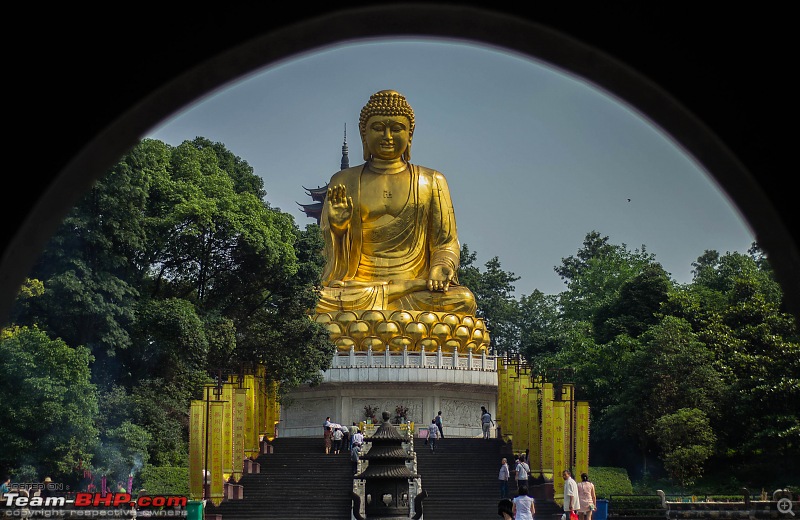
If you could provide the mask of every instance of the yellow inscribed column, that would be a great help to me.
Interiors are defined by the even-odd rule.
[[[222,399],[224,411],[223,420],[223,473],[225,480],[229,479],[233,472],[233,415],[234,411],[233,402],[233,385],[229,383],[223,384],[222,395]]]
[[[568,468],[574,472],[574,447],[575,438],[574,389],[574,385],[568,383],[563,385],[563,390],[562,399],[565,403],[564,436],[564,468]]]
[[[565,428],[565,413],[568,402],[557,400],[553,402],[553,428],[554,432],[553,441],[553,468],[554,472],[553,481],[556,501],[563,505],[563,489],[564,481],[561,473],[565,467],[565,449],[564,442],[565,436],[564,432]]]
[[[506,364],[506,367],[503,374],[502,384],[503,388],[503,393],[502,397],[504,410],[503,415],[503,431],[510,436],[513,444],[514,426],[513,421],[514,417],[513,410],[513,388],[511,382],[511,371]]]
[[[257,438],[256,427],[255,404],[255,399],[254,394],[256,390],[255,381],[255,377],[251,373],[244,376],[246,392],[245,436],[244,445],[245,456],[253,458],[257,457],[257,446],[253,446],[252,438]]]
[[[529,419],[530,415],[528,405],[528,395],[530,383],[530,376],[526,373],[521,373],[519,381],[520,389],[520,410],[519,414],[520,420],[519,424],[520,432],[519,438],[521,442],[520,449],[519,451],[525,451],[525,449],[531,449],[531,446],[529,442]]]
[[[588,474],[589,468],[589,412],[590,410],[588,401],[578,401],[576,405],[576,456],[575,471],[577,476],[584,472]]]
[[[504,435],[509,433],[508,410],[505,401],[505,392],[506,390],[504,380],[507,371],[505,367],[505,360],[501,358],[498,361],[498,369],[497,373],[498,385],[497,414],[496,421],[499,421],[501,426],[501,433]]]
[[[513,393],[513,404],[512,409],[514,442],[513,445],[515,451],[519,453],[523,449],[524,440],[521,425],[521,386],[518,372],[514,370],[511,377]]]
[[[257,448],[260,448],[259,436],[266,434],[267,426],[268,401],[267,398],[268,391],[266,377],[266,367],[260,364],[259,369],[258,385],[259,389],[258,397],[259,415],[259,423],[256,441]]]
[[[189,491],[190,499],[195,500],[201,500],[203,497],[203,483],[205,436],[205,402],[202,400],[192,400],[190,408],[189,443]]]
[[[553,441],[554,437],[553,422],[553,383],[544,383],[542,391],[542,453],[541,458],[542,472],[547,479],[553,478]]]
[[[216,507],[220,504],[224,496],[223,473],[223,444],[224,404],[222,401],[211,401],[209,404],[209,413],[210,417],[209,426],[209,442],[208,449],[210,494],[209,498]]]
[[[530,448],[530,458],[528,462],[532,472],[535,472],[537,476],[541,471],[541,430],[539,412],[539,400],[540,392],[538,388],[531,388],[528,393],[529,428],[528,437],[528,445]],[[539,378],[535,378],[533,382],[532,386],[536,386]]]
[[[260,372],[258,369],[253,379],[253,404],[254,424],[253,437],[247,440],[252,451],[255,452],[255,456],[258,456],[259,452],[259,447],[258,438],[263,429],[263,405],[262,407],[263,395],[262,380],[260,376]]]
[[[245,445],[246,433],[245,428],[247,404],[247,388],[236,388],[234,392],[234,415],[233,438],[233,475],[234,481],[238,482],[242,476],[245,454]]]
[[[277,392],[277,382],[271,381],[267,384],[266,399],[266,404],[265,437],[270,442],[274,440],[276,427],[279,421],[279,417],[280,409],[278,401]]]

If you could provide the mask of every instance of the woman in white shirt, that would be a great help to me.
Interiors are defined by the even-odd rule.
[[[513,499],[513,508],[514,520],[533,520],[535,512],[534,499],[527,495],[528,491],[527,486],[520,487],[518,496]]]

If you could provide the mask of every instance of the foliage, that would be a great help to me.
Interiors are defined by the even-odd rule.
[[[379,411],[377,407],[370,405],[365,405],[364,408],[364,416],[367,418],[374,420],[376,415]]]
[[[124,421],[119,427],[107,429],[102,436],[100,445],[97,449],[94,463],[95,473],[106,476],[111,480],[125,482],[129,475],[135,474],[148,460],[149,456],[147,450],[151,441],[151,436],[146,429],[129,421]]]
[[[624,468],[614,467],[589,467],[588,476],[595,486],[595,492],[597,497],[606,499],[612,495],[619,495],[632,494],[632,484],[627,472]]]
[[[520,278],[513,273],[503,270],[499,258],[495,256],[485,263],[483,272],[474,264],[477,258],[476,253],[470,251],[467,244],[463,244],[461,248],[459,275],[459,282],[473,292],[477,302],[477,316],[483,319],[490,334],[491,345],[495,352],[500,353],[514,352],[518,351],[518,339],[519,335],[517,303],[513,295],[515,288],[513,284]]]
[[[47,474],[63,482],[73,482],[73,470],[81,461],[90,462],[96,445],[98,432],[93,421],[98,411],[95,388],[90,381],[90,364],[93,358],[85,347],[69,347],[64,341],[50,339],[45,332],[35,327],[18,327],[5,331],[0,339],[0,435],[4,447],[0,452],[0,466],[6,468],[35,467],[38,475]]]
[[[631,516],[640,518],[645,517],[663,518],[665,516],[660,497],[657,495],[651,495],[639,496],[635,495],[629,496],[621,496],[615,495],[610,498],[609,505],[609,514],[612,514],[616,517],[622,517]]]
[[[617,245],[610,244],[608,236],[602,237],[598,231],[592,231],[586,235],[582,247],[576,255],[562,259],[562,265],[554,267],[555,271],[566,283],[567,289],[561,296],[560,303],[565,317],[577,321],[590,321],[599,310],[616,299],[622,286],[643,271],[645,267],[655,264],[654,256],[646,252],[645,245],[639,250],[630,251],[625,244]]]
[[[154,466],[148,464],[143,467],[140,476],[141,487],[150,495],[176,495],[187,496],[189,493],[189,474],[188,467],[172,467]]]
[[[199,137],[175,147],[145,138],[103,176],[70,212],[47,245],[13,307],[12,322],[41,329],[43,338],[61,338],[65,349],[93,359],[85,363],[97,388],[86,391],[87,399],[100,395],[107,403],[85,407],[89,424],[95,419],[99,430],[88,436],[95,446],[82,441],[61,449],[95,470],[122,471],[133,455],[117,448],[118,441],[126,439],[142,460],[158,465],[186,465],[188,406],[211,371],[238,372],[261,362],[284,393],[299,385],[320,382],[320,372],[329,366],[334,348],[324,327],[308,319],[308,311],[316,305],[322,264],[321,241],[318,225],[299,230],[291,216],[268,206],[263,183],[248,164],[219,144]],[[0,458],[9,467],[25,463],[33,448],[24,443]],[[68,429],[55,435],[64,443],[73,437]],[[73,378],[76,389],[82,389],[80,376]],[[38,369],[39,360],[32,360],[31,374]]]
[[[682,408],[671,414],[664,415],[656,420],[650,431],[661,447],[665,467],[672,477],[685,487],[692,484],[702,475],[704,462],[713,454],[716,436],[710,426],[708,417],[703,411],[696,408]]]

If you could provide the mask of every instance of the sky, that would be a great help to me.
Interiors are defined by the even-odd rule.
[[[251,165],[264,180],[268,204],[292,215],[300,228],[314,222],[297,205],[312,203],[304,188],[322,187],[340,167],[345,127],[351,167],[363,163],[358,126],[359,111],[375,91],[393,88],[404,95],[414,111],[416,121],[410,161],[440,171],[447,179],[454,205],[460,242],[476,253],[479,268],[496,256],[504,269],[521,278],[515,283],[517,297],[537,291],[556,295],[567,288],[553,269],[578,252],[587,233],[595,231],[632,251],[646,248],[678,283],[690,283],[692,263],[707,250],[747,253],[755,235],[734,205],[708,173],[660,128],[606,91],[551,64],[499,48],[456,40],[391,38],[340,44],[284,60],[233,82],[180,111],[144,136],[175,145],[199,136],[221,144]]]

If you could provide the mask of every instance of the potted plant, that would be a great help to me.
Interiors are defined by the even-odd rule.
[[[374,423],[376,414],[378,413],[377,407],[373,407],[372,405],[364,405],[364,413],[366,420],[368,424]]]
[[[401,405],[397,405],[395,410],[396,414],[395,418],[396,424],[404,423],[407,422],[407,418],[409,410],[407,406]]]

